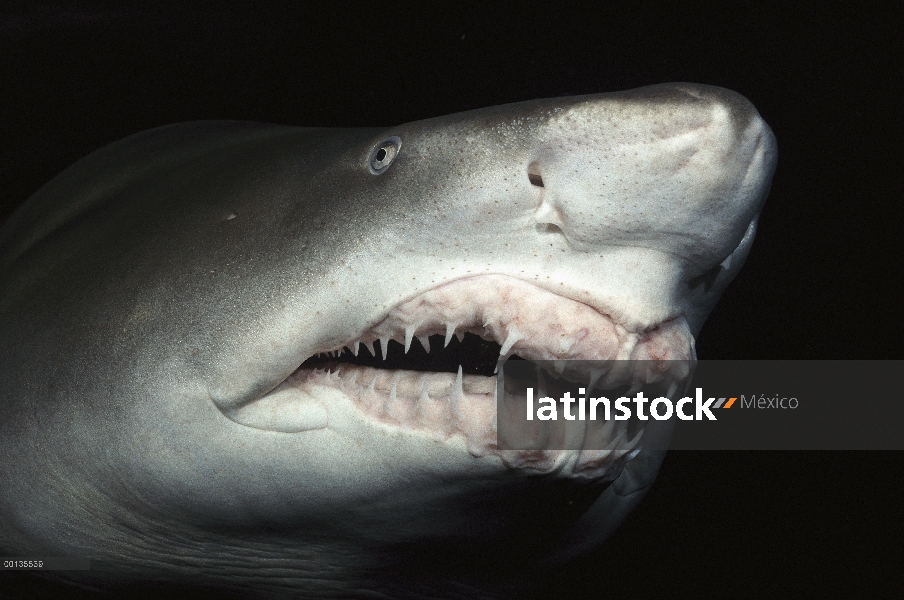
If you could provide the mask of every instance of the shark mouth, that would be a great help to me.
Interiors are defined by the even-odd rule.
[[[293,388],[313,397],[315,385],[340,389],[368,421],[445,441],[459,437],[473,456],[497,455],[510,467],[527,467],[546,472],[556,469],[571,455],[571,473],[597,477],[633,456],[639,435],[629,435],[625,421],[605,423],[601,430],[586,436],[606,437],[602,444],[578,453],[555,450],[499,450],[496,442],[496,368],[500,357],[542,362],[553,367],[548,375],[586,383],[588,390],[638,389],[649,384],[664,384],[672,390],[681,385],[680,376],[655,366],[666,362],[694,360],[694,340],[682,315],[641,331],[630,331],[590,305],[569,299],[517,278],[500,275],[483,275],[455,280],[431,289],[395,307],[381,320],[354,339],[311,355],[278,389]]]

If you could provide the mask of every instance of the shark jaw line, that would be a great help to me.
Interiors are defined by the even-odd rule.
[[[527,360],[562,361],[554,363],[559,376],[586,383],[589,388],[609,389],[626,386],[636,391],[644,384],[657,383],[678,387],[683,383],[675,374],[641,366],[628,371],[615,366],[614,361],[645,361],[646,365],[664,364],[668,360],[694,360],[694,339],[682,315],[640,331],[630,331],[596,309],[517,278],[501,275],[479,275],[444,283],[396,306],[381,320],[352,340],[314,354],[272,392],[227,416],[237,422],[264,430],[298,433],[328,427],[331,402],[316,400],[332,390],[347,398],[368,425],[463,446],[473,457],[496,456],[508,467],[522,467],[544,472],[565,470],[572,476],[599,478],[618,475],[624,462],[634,456],[639,436],[628,436],[627,425],[622,421],[602,429],[609,442],[606,450],[535,450],[525,451],[499,450],[496,445],[496,375],[464,373],[460,364],[456,372],[445,372],[382,368],[340,361],[370,351],[375,365],[384,362],[389,341],[399,342],[407,355],[416,338],[425,351],[436,350],[441,335],[444,347],[469,333],[498,345],[499,359],[514,355]],[[609,368],[584,368],[579,361],[608,361]]]

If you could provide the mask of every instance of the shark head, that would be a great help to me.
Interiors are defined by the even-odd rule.
[[[159,128],[121,140],[84,158],[42,188],[0,230],[0,549],[8,555],[83,556],[92,558],[92,570],[64,574],[75,583],[115,589],[140,584],[213,587],[256,594],[322,597],[345,589],[411,593],[426,581],[481,580],[488,557],[503,551],[539,563],[576,557],[600,544],[636,505],[656,475],[663,455],[623,442],[607,451],[504,452],[495,445],[495,366],[501,355],[533,360],[694,359],[694,336],[749,252],[775,164],[777,143],[749,101],[726,89],[680,82],[606,94],[539,100],[460,113],[384,129],[313,129],[235,122],[197,122]]]

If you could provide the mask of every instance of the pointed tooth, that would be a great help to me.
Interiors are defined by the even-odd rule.
[[[353,345],[353,354],[356,358],[357,357],[359,350],[360,344],[360,340],[356,340]]]
[[[346,380],[351,384],[356,384],[358,376],[360,372],[360,371],[356,369],[357,370],[353,370],[351,376]]]
[[[590,368],[591,377],[587,388],[588,395],[592,389],[593,390],[604,372],[602,369],[596,369]]]
[[[428,384],[427,378],[425,375],[422,379],[422,387],[419,399],[419,401],[424,402],[429,401]]]
[[[410,326],[406,326],[405,332],[404,353],[407,354],[410,348],[411,344],[415,331],[416,327],[408,325]]]
[[[538,398],[547,397],[547,390],[545,381],[542,370],[537,366],[537,384]]]
[[[640,428],[636,435],[630,441],[625,444],[623,448],[619,448],[620,451],[624,451],[626,453],[631,450],[635,448],[639,442],[644,432],[644,428]]]
[[[605,425],[601,428],[600,432],[600,436],[603,440],[612,436],[614,430],[615,422],[612,418],[611,420],[606,421]]]
[[[459,401],[463,396],[463,372],[460,364],[456,378],[452,385],[450,396],[450,406],[453,418],[460,420],[460,415],[458,405]]]
[[[420,343],[426,352],[429,353],[430,351],[430,344],[428,335],[420,335],[422,336],[417,336]]]
[[[553,360],[555,372],[556,371],[560,376],[563,373],[566,365],[566,361],[562,360]]]
[[[542,421],[540,425],[540,430],[536,444],[534,444],[533,448],[541,450],[547,450],[549,444],[550,430],[549,421]]]
[[[666,395],[667,398],[674,399],[676,393],[678,388],[678,386],[676,382],[672,381],[670,384],[669,388]]]
[[[422,383],[421,390],[416,406],[415,414],[419,424],[424,424],[425,419],[429,418],[431,412],[430,399],[428,389],[428,376],[424,375],[420,379]]]
[[[388,342],[390,338],[388,337],[380,337],[380,344],[383,361],[387,358],[388,352]]]
[[[516,329],[512,328],[509,331],[505,341],[502,346],[500,352],[500,356],[506,357],[511,350],[515,343],[521,339],[521,333]]]
[[[393,376],[391,386],[389,397],[390,402],[395,402],[397,398],[397,385],[400,374],[400,371],[396,371]]]
[[[458,323],[446,323],[446,331],[444,343],[444,348],[447,347],[453,336]]]
[[[369,385],[365,388],[360,396],[362,407],[367,414],[378,415],[382,413],[384,409],[385,395],[377,392],[376,387],[377,375],[375,373]]]
[[[610,451],[615,450],[619,445],[624,437],[626,433],[626,429],[620,429],[619,434],[612,440],[610,442],[603,450]]]
[[[465,334],[465,332],[460,332],[456,331],[454,335],[455,335],[459,342],[462,342]]]
[[[368,351],[372,357],[376,357],[374,345],[374,341],[370,341],[372,342],[362,342],[362,344]]]

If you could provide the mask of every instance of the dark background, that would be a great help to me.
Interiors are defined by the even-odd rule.
[[[667,81],[699,82],[730,88],[748,96],[775,132],[780,150],[777,171],[750,259],[708,321],[697,343],[700,359],[901,359],[900,226],[901,181],[902,14],[894,3],[851,4],[851,12],[832,12],[821,5],[799,1],[770,8],[760,3],[722,2],[708,8],[635,1],[626,8],[599,2],[596,8],[567,3],[422,3],[403,8],[377,2],[336,7],[331,3],[298,2],[292,9],[223,1],[202,9],[155,3],[4,2],[0,12],[0,219],[73,161],[108,143],[151,126],[196,119],[239,119],[310,126],[382,126],[520,100],[618,90]],[[904,579],[894,557],[901,550],[904,454],[896,452],[672,452],[648,497],[600,552],[554,580],[539,596],[644,598],[680,595],[742,597],[802,596],[818,590],[831,596],[900,595]],[[60,592],[0,573],[0,590],[54,598]]]

